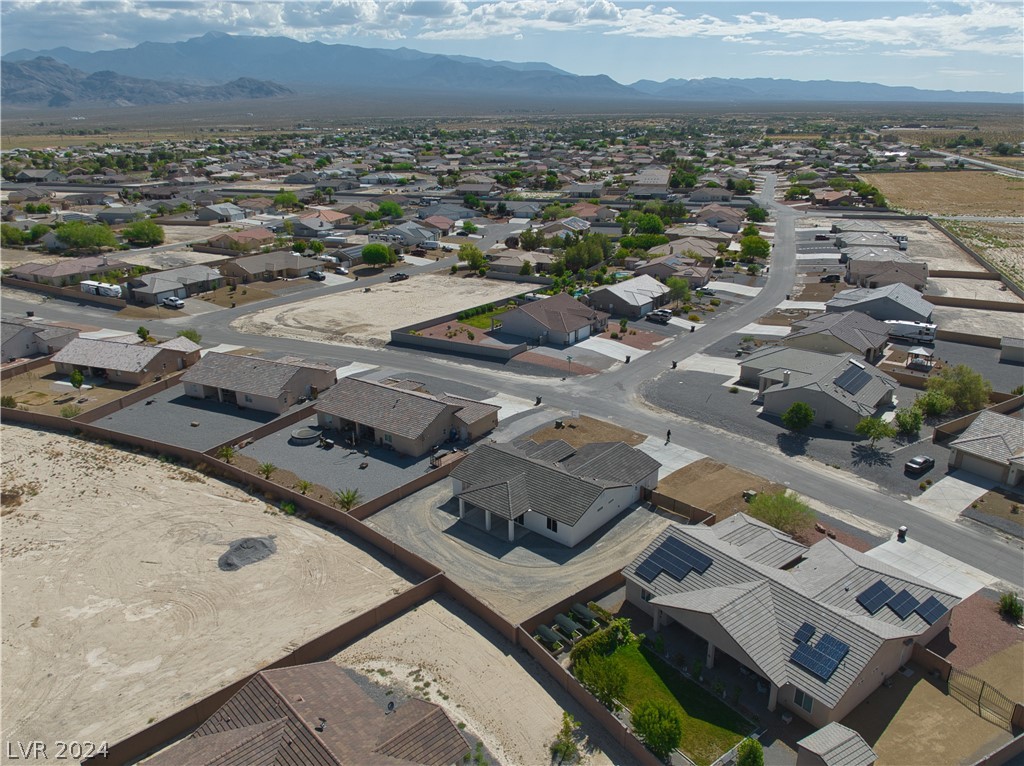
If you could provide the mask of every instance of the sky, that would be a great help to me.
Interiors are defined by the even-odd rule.
[[[796,1],[728,2],[626,2],[619,0],[294,0],[244,0],[4,0],[0,6],[0,40],[4,52],[25,48],[41,50],[62,46],[89,51],[129,47],[145,41],[174,42],[216,31],[242,35],[278,35],[301,40],[384,48],[406,47],[434,53],[455,53],[497,60],[543,61],[575,74],[606,74],[624,85],[643,79],[726,77],[768,77],[807,80],[863,81],[939,90],[983,90],[1009,92],[1024,91],[1024,2],[954,2]]]

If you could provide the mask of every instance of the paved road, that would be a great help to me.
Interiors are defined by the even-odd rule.
[[[568,379],[530,377],[509,372],[498,363],[434,356],[410,349],[368,349],[241,334],[229,326],[230,321],[253,310],[251,306],[149,323],[155,334],[169,333],[186,326],[198,328],[207,344],[227,343],[298,355],[338,364],[357,362],[383,366],[413,374],[455,380],[493,392],[531,399],[541,395],[546,406],[565,412],[576,409],[644,433],[658,435],[671,427],[673,441],[789,486],[814,499],[887,528],[907,525],[913,538],[1008,582],[1024,586],[1024,556],[1020,542],[1010,542],[987,530],[947,522],[889,496],[860,479],[814,462],[790,458],[759,443],[650,407],[638,393],[643,383],[659,375],[672,375],[670,360],[678,361],[713,345],[775,307],[792,287],[796,272],[794,221],[801,214],[772,201],[776,178],[767,176],[760,203],[773,210],[777,221],[770,275],[761,293],[697,332],[683,334],[658,350],[600,376]],[[119,320],[111,310],[51,300],[42,307],[7,297],[4,311],[34,310],[46,318],[93,323],[134,333],[139,320]],[[387,278],[383,276],[342,287],[318,288],[260,303],[258,309],[302,300],[319,293],[362,288]],[[404,269],[411,272],[449,267],[451,257],[434,265]]]
[[[950,158],[956,158],[966,164],[972,165],[999,172],[1003,174],[1019,177],[1024,177],[1024,171],[958,154],[954,153],[945,152],[938,150],[933,150],[938,154]]]

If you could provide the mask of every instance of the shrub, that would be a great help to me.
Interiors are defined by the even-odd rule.
[[[303,495],[306,495],[308,491],[312,488],[313,484],[309,480],[300,479],[295,483],[294,488],[298,491]]]
[[[610,334],[610,338],[614,340],[615,340],[619,339],[619,335],[617,332],[613,331]]]
[[[740,743],[737,753],[737,766],[764,766],[764,759],[763,748],[760,742],[753,739],[747,738]]]
[[[606,611],[597,613],[609,621],[607,626],[578,641],[570,653],[570,659],[574,663],[593,654],[609,655],[620,646],[635,643],[640,639],[631,631],[631,621],[627,618],[617,618],[611,619],[611,614]]]
[[[792,431],[798,432],[810,426],[814,419],[815,415],[815,411],[807,403],[797,401],[793,403],[783,414],[781,417],[783,424]]]
[[[472,331],[467,331],[467,338],[472,342],[475,338],[475,333]]]
[[[456,274],[458,270],[458,265],[456,264],[452,264],[450,268],[450,274]]]
[[[736,386],[731,386],[729,389],[729,393],[734,394],[738,393],[740,389]]]
[[[556,738],[550,746],[551,753],[558,763],[570,763],[579,757],[579,749],[575,739],[575,733],[581,724],[569,713],[563,711],[561,728]]]
[[[712,298],[709,302],[711,306],[716,306],[714,307],[720,306],[721,302],[721,300],[717,298]]]
[[[1009,591],[1001,594],[999,602],[999,613],[1019,623],[1024,615],[1024,602],[1014,593]]]
[[[954,403],[952,399],[945,394],[938,391],[928,391],[925,394],[918,396],[913,405],[913,407],[921,410],[924,415],[934,417],[942,416],[952,408]]]
[[[296,512],[296,506],[294,502],[288,501],[283,501],[280,507],[283,513],[287,515],[294,515]]]
[[[17,402],[14,396],[10,395],[4,395],[0,397],[0,407],[13,408],[17,408]]]
[[[790,535],[797,534],[812,526],[815,520],[814,512],[793,491],[767,493],[761,492],[749,502],[748,511],[750,515]]]
[[[616,699],[621,698],[626,688],[627,676],[625,669],[611,658],[600,654],[590,654],[573,663],[573,672],[581,683],[603,705],[610,710],[618,710]]]
[[[682,735],[682,724],[677,713],[669,706],[663,702],[654,700],[643,700],[637,704],[631,713],[631,726],[638,737],[658,758],[667,759],[678,746]]]
[[[264,478],[269,480],[273,473],[277,470],[277,466],[269,462],[264,462],[258,466],[258,471]]]
[[[150,333],[146,327],[140,326],[136,332],[137,336],[143,341],[146,341],[150,337]]]
[[[919,432],[923,424],[923,415],[920,409],[913,407],[899,409],[896,411],[894,421],[897,429],[900,434],[911,435]]]
[[[926,387],[929,392],[935,391],[944,394],[952,400],[954,407],[958,410],[968,412],[979,410],[987,405],[992,389],[991,383],[980,374],[966,365],[961,364],[954,367],[945,367],[927,381]]]
[[[61,416],[67,419],[71,419],[81,414],[82,408],[76,404],[68,404],[61,407],[60,412]]]
[[[1011,390],[1011,394],[1015,396],[1024,395],[1024,385],[1019,385]]]
[[[192,328],[187,328],[177,332],[177,336],[186,338],[197,344],[201,342],[202,335],[196,330]],[[245,292],[243,289],[243,295]]]
[[[694,313],[690,313],[687,318],[689,322],[699,323],[701,320],[698,315]]]
[[[219,448],[216,453],[216,457],[224,462],[231,464],[235,454],[235,449],[229,445],[226,445]]]

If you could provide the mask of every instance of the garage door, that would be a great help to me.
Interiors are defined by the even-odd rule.
[[[960,468],[983,477],[998,481],[1002,480],[1003,467],[977,457],[964,454]]]

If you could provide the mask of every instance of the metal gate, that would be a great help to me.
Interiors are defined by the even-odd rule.
[[[1007,730],[1012,731],[1011,721],[1015,703],[986,682],[966,672],[953,667],[951,670],[948,682],[948,694],[983,718]]]

